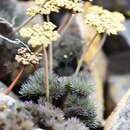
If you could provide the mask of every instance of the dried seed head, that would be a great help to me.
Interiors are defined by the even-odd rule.
[[[19,63],[23,64],[24,65],[35,64],[39,64],[40,60],[42,59],[41,54],[30,52],[28,52],[27,48],[21,47],[23,48],[18,49],[18,52],[15,58],[15,60]]]

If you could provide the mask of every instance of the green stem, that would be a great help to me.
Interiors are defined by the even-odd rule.
[[[83,62],[84,57],[86,53],[89,49],[93,43],[98,34],[97,32],[93,37],[88,44],[89,45],[85,45],[84,49],[83,47],[83,52],[77,66],[76,70],[74,74],[76,76],[79,72]]]
[[[44,62],[45,66],[45,73],[44,71],[45,75],[44,84],[46,91],[46,98],[49,103],[49,77],[48,64],[48,58],[46,49],[43,45],[43,52],[44,60],[45,64]]]
[[[15,79],[7,89],[4,93],[4,94],[8,95],[12,90],[15,86],[18,81],[23,73],[25,69],[25,67],[23,66],[18,74]]]

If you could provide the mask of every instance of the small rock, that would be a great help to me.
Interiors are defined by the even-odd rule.
[[[6,103],[6,105],[11,106],[16,103],[16,100],[11,97],[4,94],[0,93],[0,105],[2,103]]]

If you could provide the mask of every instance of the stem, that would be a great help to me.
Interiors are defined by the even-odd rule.
[[[14,80],[4,93],[4,94],[8,95],[12,90],[15,86],[18,80],[19,80],[25,69],[25,67],[23,66],[18,74]]]
[[[30,17],[19,26],[15,29],[15,32],[17,32],[22,28],[28,24],[35,16],[31,16],[33,17]]]
[[[19,44],[18,41],[12,40],[2,35],[0,35],[0,38],[5,40],[13,44]]]
[[[74,16],[75,15],[70,13],[68,14],[67,15],[64,22],[62,23],[64,24],[61,24],[57,31],[62,35],[63,35],[65,31],[68,27],[72,21],[72,20]]]
[[[52,72],[53,68],[53,47],[51,43],[49,46],[49,72]]]
[[[89,45],[85,45],[85,47],[84,47],[82,55],[78,63],[76,70],[74,74],[75,76],[79,73],[81,66],[83,62],[84,57],[86,53],[89,49],[94,41],[98,34],[97,32],[93,37],[88,44]]]
[[[103,36],[99,45],[99,49],[98,47],[97,51],[90,62],[87,64],[90,65],[91,64],[99,52],[103,46],[105,41],[106,41],[107,36],[106,32],[104,35],[103,33]]]
[[[2,35],[0,35],[0,38],[5,40],[13,44],[19,45],[20,44],[24,46],[24,47],[28,49],[29,52],[31,52],[31,51],[28,45],[23,42],[22,41],[18,39],[12,40]]]
[[[30,17],[19,26],[15,29],[15,32],[17,32],[22,28],[27,25],[30,21],[38,15],[37,13],[37,15]],[[48,0],[46,0],[43,4],[42,6],[44,6]]]
[[[53,45],[51,43],[49,46],[49,72],[52,72],[53,68]],[[47,15],[47,22],[50,22],[50,17],[51,16]]]
[[[48,65],[48,58],[46,49],[43,45],[43,53],[45,65],[45,79],[44,83],[46,90],[46,98],[49,103],[49,78]]]

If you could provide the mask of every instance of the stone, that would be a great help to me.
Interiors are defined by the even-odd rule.
[[[121,100],[110,116],[108,118],[106,121],[105,125],[104,130],[130,130],[130,88],[127,93],[125,95]]]
[[[0,82],[0,93],[4,93],[7,88],[7,87],[4,83]],[[12,92],[11,91],[9,95],[15,99],[19,100],[18,99],[18,97]]]
[[[0,104],[6,103],[5,104],[10,107],[11,106],[15,104],[16,102],[16,100],[11,97],[6,95],[2,93],[0,93]]]

